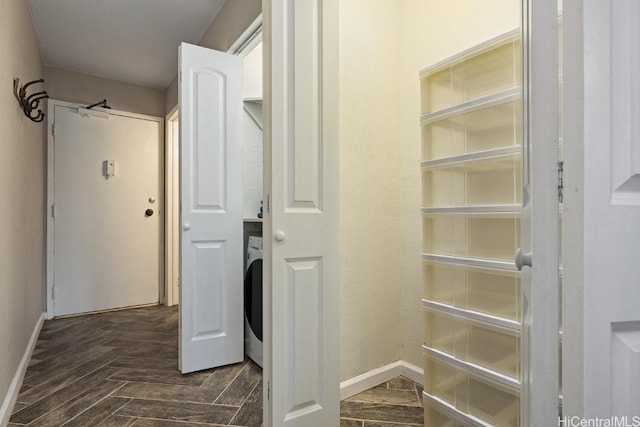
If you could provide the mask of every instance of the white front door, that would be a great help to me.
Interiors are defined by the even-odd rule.
[[[242,59],[236,56],[184,43],[180,47],[179,73],[180,149],[180,297],[180,370],[185,373],[242,361],[244,356],[243,347],[243,264],[242,235],[243,229],[242,188]]]
[[[299,1],[270,0],[263,5],[265,56],[264,136],[265,140],[265,199],[266,211],[264,227],[265,363],[265,394],[268,399],[265,409],[265,426],[327,427],[339,425],[339,294],[338,184],[339,180],[338,143],[338,49],[337,30],[338,9],[336,0],[319,0]]]
[[[52,292],[55,316],[140,305],[158,302],[162,270],[161,266],[164,206],[161,175],[162,153],[162,123],[160,119],[131,115],[114,111],[101,117],[92,116],[90,111],[56,103],[53,116],[55,130],[54,143],[54,282]]]

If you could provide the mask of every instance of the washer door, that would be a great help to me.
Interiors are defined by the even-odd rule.
[[[262,259],[255,259],[250,265],[245,276],[244,287],[245,315],[252,331],[258,340],[263,341],[263,317],[262,302],[263,298],[262,273]]]

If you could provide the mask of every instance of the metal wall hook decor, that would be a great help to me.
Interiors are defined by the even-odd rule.
[[[37,92],[27,96],[27,88],[32,85],[38,83],[43,83],[45,79],[40,79],[29,82],[22,87],[19,86],[19,78],[14,78],[13,86],[14,94],[26,116],[34,122],[42,122],[45,116],[42,110],[38,109],[41,100],[48,98],[50,98],[46,91]]]

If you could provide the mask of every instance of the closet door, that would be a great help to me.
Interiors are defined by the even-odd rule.
[[[179,49],[180,165],[180,323],[179,367],[182,374],[243,361],[244,356],[243,345],[243,298],[242,145],[242,63],[239,57],[198,46],[182,43]]]
[[[265,157],[264,278],[264,305],[266,314],[264,328],[264,370],[266,386],[265,426],[282,427],[329,427],[339,425],[339,302],[340,288],[338,234],[339,197],[338,174],[338,40],[337,36],[338,0],[272,0],[264,2],[265,81],[264,115]]]
[[[562,165],[559,161],[559,148],[561,121],[559,106],[559,29],[561,0],[524,0],[523,5],[523,132],[523,150],[521,247],[516,254],[515,260],[517,268],[522,271],[522,391],[521,412],[522,426],[557,425],[560,411],[559,382],[561,361],[559,356],[560,278],[559,230],[562,195]]]

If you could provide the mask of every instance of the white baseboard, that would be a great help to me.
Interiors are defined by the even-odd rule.
[[[8,423],[11,416],[11,413],[22,385],[25,373],[29,364],[31,357],[36,345],[39,334],[45,318],[45,313],[43,312],[39,318],[34,328],[31,336],[22,358],[14,376],[0,408],[0,426],[6,426]]]
[[[355,377],[341,382],[340,385],[340,399],[343,400],[395,378],[399,376],[403,376],[421,384],[423,383],[423,369],[404,361],[400,360],[364,373]]]
[[[417,366],[405,361],[401,361],[402,365],[401,366],[401,375],[419,384],[424,385],[424,372],[423,368]]]

